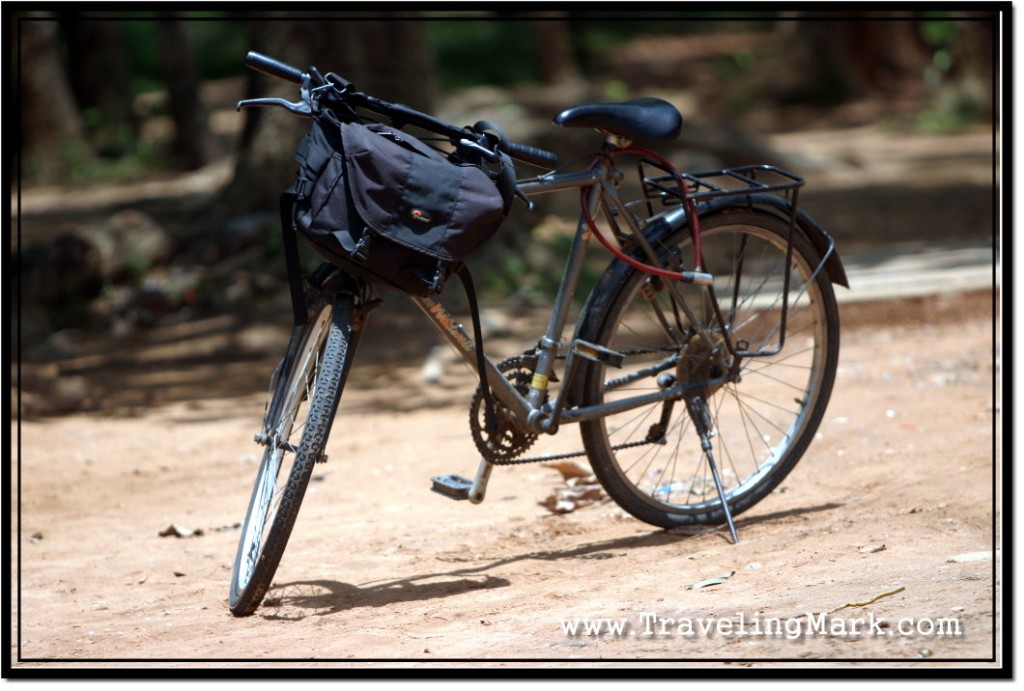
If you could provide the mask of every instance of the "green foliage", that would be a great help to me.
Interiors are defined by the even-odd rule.
[[[116,158],[131,155],[134,151],[136,144],[136,135],[130,122],[125,116],[117,117],[113,114],[100,108],[86,108],[81,111],[82,119],[92,146],[98,155],[104,158]]]
[[[145,259],[135,256],[127,256],[123,258],[123,269],[125,273],[124,282],[130,285],[137,285],[144,277],[147,271],[151,268],[150,262]]]
[[[124,21],[121,28],[133,73],[136,93],[164,88],[164,82],[159,59],[159,23],[166,21],[186,21],[186,28],[196,53],[196,63],[201,79],[216,79],[241,75],[244,70],[242,60],[248,47],[247,40],[247,26],[245,22],[230,18],[218,12],[191,12],[180,14],[180,19],[157,19]]]
[[[629,99],[631,89],[629,85],[619,80],[614,80],[606,83],[603,88],[603,98],[608,101],[619,101]]]
[[[64,172],[64,179],[70,183],[83,183],[118,182],[136,179],[142,174],[158,172],[166,168],[164,155],[159,147],[144,141],[135,142],[131,149],[117,156],[104,157],[94,155],[88,145],[81,140],[63,142],[60,149],[61,168]]]
[[[716,70],[722,84],[729,86],[722,91],[726,96],[726,101],[728,112],[738,114],[748,113],[754,110],[762,103],[762,99],[756,88],[751,86],[751,79],[756,73],[758,65],[758,57],[753,51],[743,51],[715,59]]]
[[[246,22],[223,18],[217,13],[193,13],[196,15],[189,24],[190,36],[197,53],[197,64],[201,79],[218,79],[240,75],[243,70],[241,63],[243,57],[249,48]]]
[[[120,22],[121,33],[131,70],[136,94],[163,88],[163,80],[160,71],[158,26],[156,20],[132,20]]]
[[[848,76],[841,68],[825,67],[812,72],[799,95],[799,100],[809,105],[825,107],[839,105],[845,102],[855,93],[855,89]]]
[[[58,330],[66,328],[81,328],[88,324],[90,313],[90,297],[78,294],[69,294],[61,301],[47,309],[47,318],[51,328]]]
[[[969,82],[952,84],[940,91],[929,108],[922,112],[918,118],[918,128],[925,132],[941,134],[962,131],[984,118],[983,94]]]
[[[630,11],[628,16],[603,18],[583,12],[569,12],[569,17],[580,30],[577,35],[580,48],[587,52],[598,53],[609,50],[639,35],[678,34],[697,34],[721,31],[737,31],[760,30],[771,26],[773,13],[765,13],[757,17],[751,17],[751,12],[663,11]]]
[[[924,42],[933,49],[932,64],[927,67],[924,77],[926,85],[934,89],[938,89],[953,66],[953,59],[952,48],[957,35],[957,27],[955,22],[943,19],[933,19],[918,23],[918,30]]]
[[[510,225],[501,231],[518,239],[512,244],[496,242],[486,247],[473,262],[474,266],[486,267],[486,271],[473,273],[480,285],[478,290],[489,300],[511,300],[539,306],[550,306],[558,291],[573,240],[574,219],[550,217],[529,228],[521,228]],[[594,246],[587,254],[581,274],[574,301],[577,307],[582,304],[607,266],[611,256]],[[543,226],[553,224],[569,230],[557,233],[536,232]]]
[[[961,131],[986,117],[986,98],[985,87],[968,78],[956,80],[949,78],[955,66],[954,49],[960,33],[959,22],[945,18],[941,12],[933,12],[928,19],[919,22],[918,28],[923,41],[933,49],[932,62],[925,70],[924,78],[926,85],[934,91],[934,97],[930,106],[919,115],[917,120],[919,129],[932,133],[950,133]]]
[[[499,16],[483,16],[479,13],[457,13],[463,16],[453,16],[448,13],[431,19],[427,26],[429,40],[434,47],[442,88],[450,90],[478,85],[505,86],[535,82],[539,77],[536,55],[543,47],[537,46],[528,13],[503,13]],[[569,11],[561,21],[569,22],[573,44],[582,69],[587,72],[591,58],[642,34],[697,33],[721,30],[761,29],[771,24],[770,18],[750,18],[749,13],[631,11],[628,16],[614,18],[610,15]]]
[[[432,21],[427,24],[428,37],[434,48],[442,88],[448,90],[484,84],[489,85],[504,86],[531,82],[537,80],[537,70],[534,57],[537,49],[528,23],[520,21],[449,20],[445,21]]]
[[[955,22],[948,19],[937,18],[925,19],[919,23],[919,30],[922,37],[927,44],[936,49],[948,49],[952,44],[957,33]]]
[[[269,257],[284,257],[284,238],[281,232],[274,230],[270,232],[262,234],[263,242],[263,248],[264,256]],[[302,249],[305,250],[304,246]]]

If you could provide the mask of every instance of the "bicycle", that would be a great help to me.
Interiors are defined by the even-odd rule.
[[[849,285],[833,240],[797,203],[803,178],[774,166],[759,165],[683,174],[653,151],[629,142],[664,143],[677,136],[683,120],[674,106],[656,99],[575,106],[555,117],[557,126],[594,128],[606,135],[601,149],[585,159],[556,168],[554,154],[437,120],[429,115],[361,93],[337,75],[302,70],[251,51],[246,66],[300,85],[301,100],[257,99],[239,102],[239,106],[281,106],[300,116],[310,116],[313,92],[326,93],[349,112],[423,130],[457,147],[500,149],[517,160],[544,168],[546,173],[516,181],[517,193],[524,200],[541,193],[578,189],[582,210],[547,328],[534,347],[495,363],[477,352],[475,342],[437,297],[409,296],[444,338],[485,381],[471,399],[471,434],[482,457],[474,479],[448,474],[432,478],[432,490],[452,499],[482,502],[493,467],[562,457],[523,458],[539,436],[579,423],[584,454],[607,494],[626,512],[656,527],[727,524],[733,542],[739,542],[733,518],[761,501],[789,474],[813,440],[831,394],[838,361],[839,323],[833,284]],[[265,449],[242,530],[231,580],[229,608],[236,615],[252,614],[267,592],[287,543],[315,464],[328,460],[323,451],[368,314],[381,303],[373,285],[326,262],[309,276],[300,276],[294,243],[285,244],[295,324],[284,356],[271,377],[266,414],[256,439]],[[596,238],[614,257],[586,300],[569,341],[564,335],[590,239]],[[615,161],[635,158],[634,198],[626,198],[627,178]],[[486,388],[493,393],[494,424],[487,426]]]

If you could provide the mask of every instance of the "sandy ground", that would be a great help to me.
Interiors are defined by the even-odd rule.
[[[276,580],[263,606],[250,618],[234,618],[225,605],[232,562],[259,455],[251,438],[262,412],[264,383],[283,332],[251,330],[240,335],[265,346],[234,362],[182,361],[152,345],[114,354],[97,411],[11,422],[15,466],[10,494],[13,600],[10,663],[19,671],[66,669],[311,667],[374,670],[398,668],[665,666],[861,666],[994,668],[1004,664],[1001,634],[1000,433],[992,292],[986,291],[843,305],[844,333],[835,393],[815,443],[784,485],[737,521],[741,542],[734,546],[723,529],[662,531],[632,519],[607,500],[557,516],[539,504],[564,483],[557,470],[537,465],[496,470],[483,505],[448,500],[428,490],[431,475],[456,472],[471,476],[478,460],[468,434],[466,408],[475,379],[454,366],[438,386],[423,384],[417,368],[378,363],[373,346],[346,389],[325,465],[319,466]],[[538,451],[576,451],[579,433],[571,427],[540,443]],[[531,339],[491,341],[492,354],[513,354]],[[384,332],[393,356],[417,344]],[[177,344],[186,352],[200,352],[200,333]],[[170,525],[197,532],[189,537],[162,535]],[[725,575],[719,584],[694,589],[693,584]]]

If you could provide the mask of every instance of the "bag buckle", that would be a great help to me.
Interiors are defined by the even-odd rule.
[[[444,263],[440,260],[438,260],[435,273],[430,287],[430,291],[436,294],[441,292],[443,288],[443,273]]]
[[[368,257],[368,253],[370,242],[370,231],[365,227],[361,236],[351,253],[353,258],[361,263],[365,263]]]

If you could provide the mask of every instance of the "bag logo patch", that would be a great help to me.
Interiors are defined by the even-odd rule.
[[[428,224],[432,222],[431,217],[425,212],[419,209],[412,209],[410,214],[413,219],[423,223],[427,223]]]

